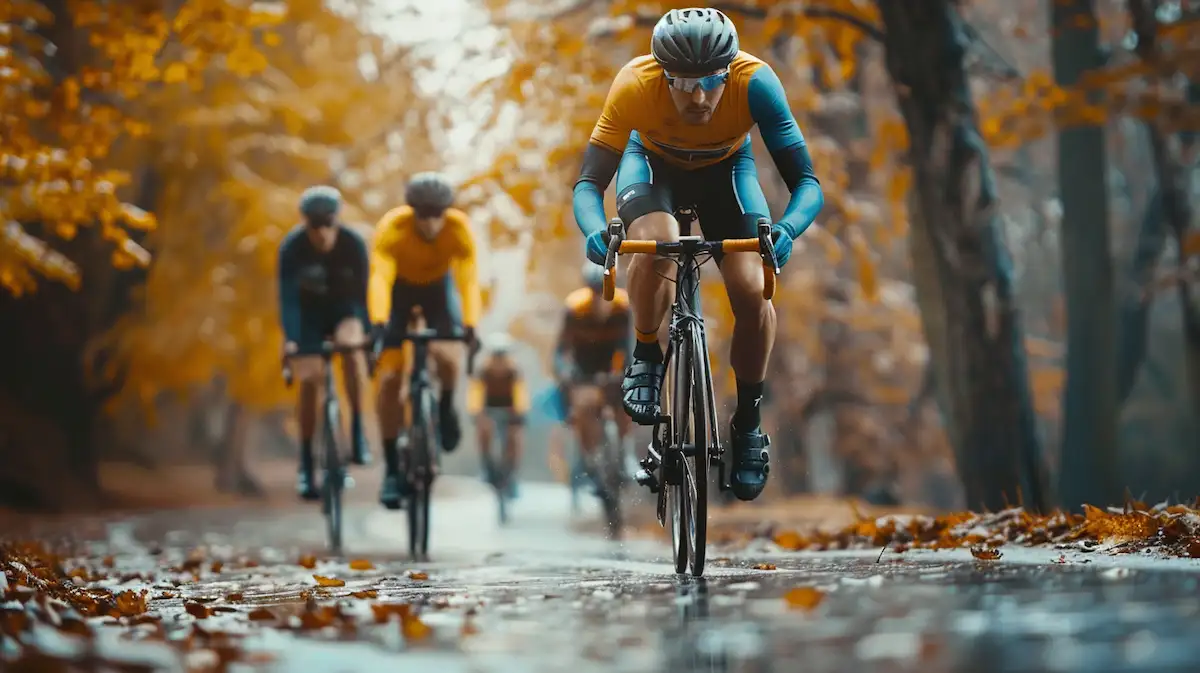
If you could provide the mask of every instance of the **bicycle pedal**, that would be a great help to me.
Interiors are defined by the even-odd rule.
[[[660,486],[658,479],[652,472],[643,469],[636,472],[634,476],[636,483],[649,489],[652,494],[658,493]]]

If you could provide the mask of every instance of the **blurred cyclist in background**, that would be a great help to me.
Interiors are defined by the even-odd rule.
[[[419,307],[427,327],[449,336],[463,330],[474,349],[474,329],[482,310],[477,274],[476,245],[466,213],[451,207],[455,195],[449,181],[440,173],[428,172],[414,175],[406,186],[406,204],[383,215],[376,228],[373,248],[369,306],[372,322],[387,324],[386,346],[395,345],[411,324],[413,310]],[[385,474],[380,495],[382,505],[397,510],[405,495],[401,464],[407,425],[407,371],[410,348],[385,350],[377,366],[380,374],[378,405],[385,461]],[[455,388],[464,359],[463,343],[437,342],[428,345],[440,391],[437,424],[443,450],[453,452],[461,440],[460,420],[454,405]]]
[[[299,382],[297,412],[301,438],[300,462],[297,487],[301,497],[308,500],[319,499],[319,490],[315,482],[313,444],[324,366],[320,353],[324,341],[331,340],[340,345],[352,346],[365,342],[367,327],[368,254],[363,238],[340,223],[337,217],[341,207],[341,194],[332,186],[316,186],[305,190],[298,205],[303,222],[290,231],[280,243],[278,261],[279,297],[285,356],[291,358],[294,376]],[[369,462],[369,451],[361,417],[362,386],[366,380],[365,361],[362,353],[355,353],[344,371],[352,422],[352,462],[361,466]]]
[[[587,456],[603,442],[603,415],[606,407],[618,411],[621,407],[620,379],[616,374],[622,371],[629,354],[633,337],[628,294],[618,287],[612,302],[605,301],[602,296],[603,270],[592,262],[585,262],[582,272],[585,285],[567,296],[564,318],[555,353],[555,376],[564,388],[570,422],[574,429],[582,452]],[[626,413],[615,413],[615,419],[622,448],[627,456],[632,421]]]
[[[523,427],[529,408],[529,395],[520,371],[511,355],[512,338],[504,332],[490,335],[485,344],[488,356],[478,370],[469,390],[468,410],[476,419],[480,452],[485,476],[489,483],[495,485],[498,464],[492,451],[493,440],[499,436],[505,463],[508,468],[510,497],[515,497],[516,479],[522,453]]]

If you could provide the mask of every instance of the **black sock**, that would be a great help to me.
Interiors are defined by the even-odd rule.
[[[736,410],[733,419],[733,426],[738,429],[748,431],[756,429],[761,425],[761,411],[760,407],[764,390],[764,382],[749,383],[738,379],[736,383],[738,401]]]
[[[300,457],[300,464],[302,469],[306,471],[312,470],[314,465],[313,443],[312,438],[301,440]]]
[[[664,356],[661,347],[657,341],[646,342],[648,341],[636,341],[633,353],[633,357],[638,360],[649,362],[661,363]]]
[[[357,440],[363,436],[363,428],[361,420],[361,415],[357,412],[353,412],[351,422],[353,440]]]
[[[384,455],[385,463],[385,471],[389,473],[394,473],[399,471],[398,440],[395,438],[388,438],[383,440]]]
[[[444,389],[441,393],[439,401],[439,408],[442,413],[447,413],[453,409],[454,393],[453,389],[448,390]]]

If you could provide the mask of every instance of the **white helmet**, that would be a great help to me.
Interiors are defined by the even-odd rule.
[[[487,342],[488,350],[496,354],[505,354],[512,350],[514,342],[512,338],[507,333],[501,332],[488,335]]]

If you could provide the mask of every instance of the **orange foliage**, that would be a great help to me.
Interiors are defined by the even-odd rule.
[[[78,266],[53,250],[53,244],[25,231],[32,224],[46,236],[70,241],[81,227],[96,227],[111,246],[112,263],[119,269],[148,265],[149,253],[129,238],[129,229],[153,229],[157,218],[122,200],[118,193],[129,181],[129,174],[111,167],[113,150],[124,136],[143,137],[151,131],[148,120],[133,112],[164,88],[202,87],[201,76],[210,63],[223,61],[229,69],[247,75],[260,70],[264,64],[254,41],[280,19],[279,13],[224,0],[189,0],[173,15],[153,3],[110,3],[93,0],[73,0],[67,3],[71,21],[55,27],[55,16],[40,1],[5,3],[0,10],[0,103],[4,133],[0,138],[0,174],[6,185],[0,196],[0,287],[18,295],[35,290],[38,275],[78,288],[82,280]],[[36,30],[40,29],[63,42],[81,41],[85,34],[95,56],[79,57],[71,45],[53,45]],[[88,58],[84,63],[66,60]]]

